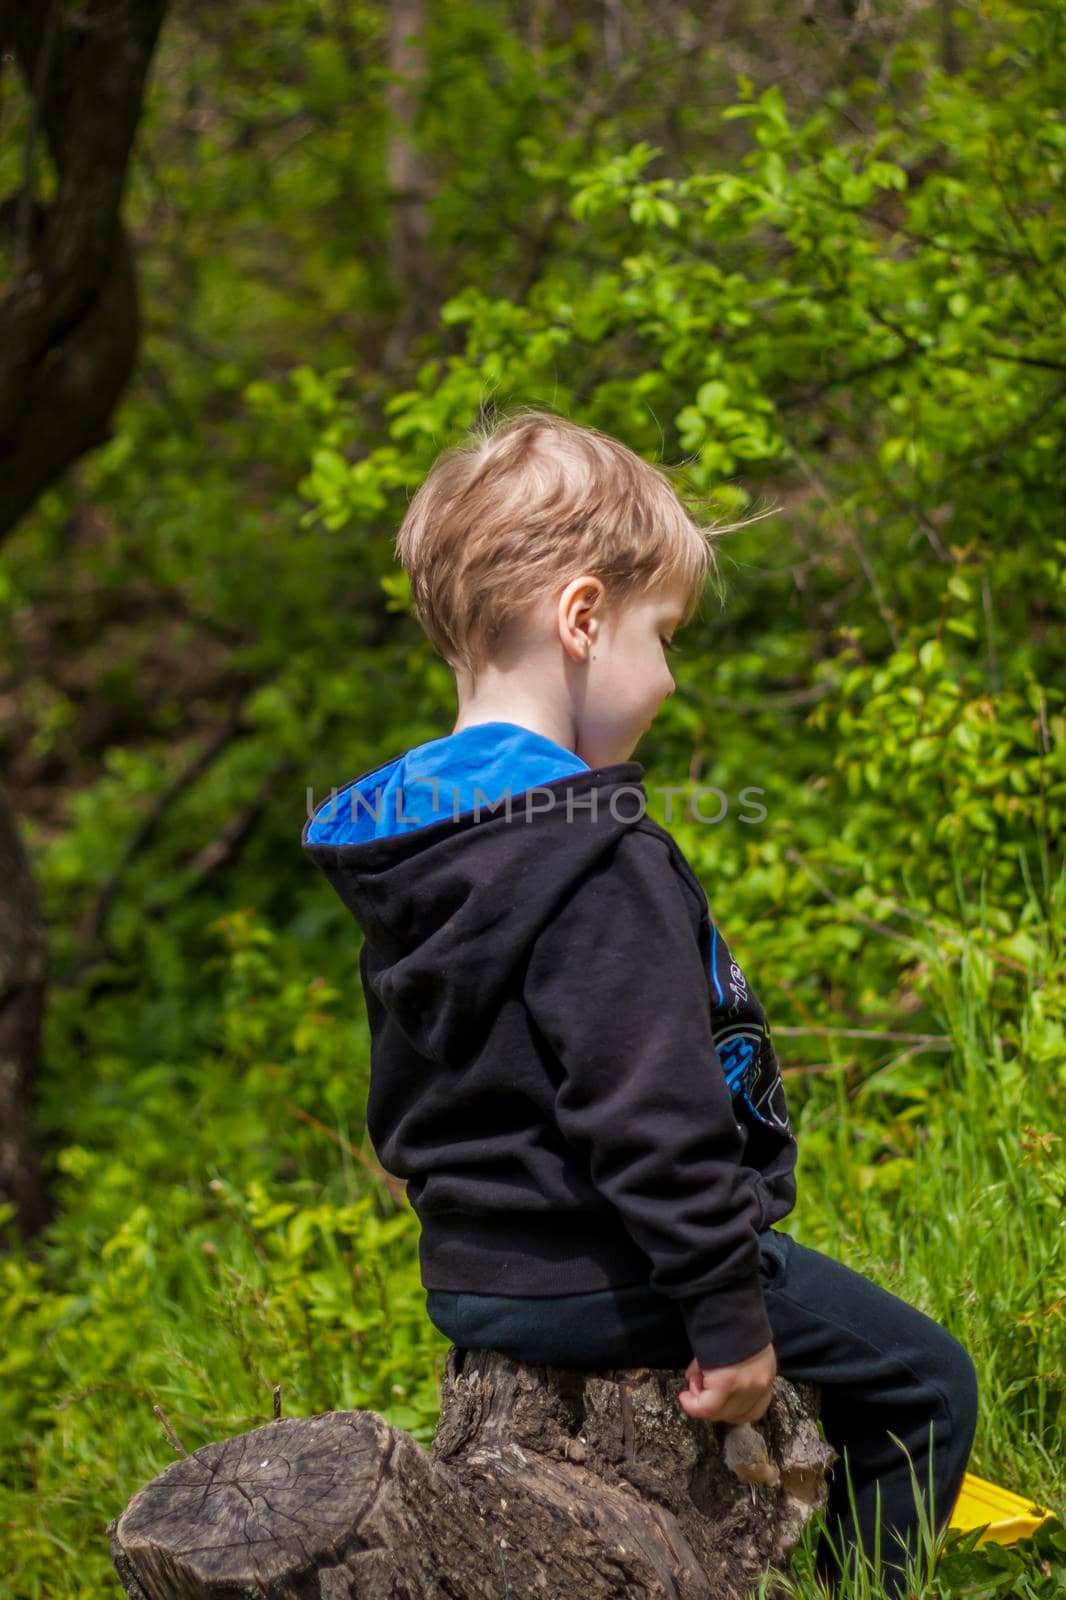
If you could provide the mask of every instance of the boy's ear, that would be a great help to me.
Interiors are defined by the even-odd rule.
[[[558,618],[561,638],[577,659],[587,659],[598,634],[605,596],[604,586],[600,580],[584,575],[570,581],[561,592],[558,603]]]

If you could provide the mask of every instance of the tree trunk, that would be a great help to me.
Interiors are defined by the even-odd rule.
[[[16,819],[3,788],[0,784],[0,971],[0,1200],[14,1204],[17,1225],[27,1243],[51,1217],[32,1133],[32,1108],[39,1069],[41,1028],[48,969],[48,955],[44,922],[31,868],[20,840]]]
[[[80,455],[109,438],[111,414],[132,370],[137,347],[137,306],[132,262],[120,219],[120,207],[148,71],[163,16],[165,0],[86,0],[73,8],[55,0],[26,5],[0,0],[0,50],[17,59],[31,101],[21,188],[0,205],[0,231],[10,237],[15,268],[0,289],[0,538],[7,534],[36,500]],[[56,176],[54,197],[44,205],[34,195],[37,145],[44,142]]]
[[[135,269],[119,217],[127,169],[166,0],[40,0],[36,5],[0,0],[0,70],[14,57],[24,78],[29,104],[20,188],[0,201],[0,242],[9,242],[12,265],[6,277],[0,271],[0,541],[75,460],[110,437],[110,417],[134,366],[138,333]],[[45,978],[45,936],[29,863],[19,841],[13,810],[0,793],[0,1201],[11,1201],[26,1241],[50,1219],[51,1209],[32,1141],[33,1088],[38,1075]],[[45,147],[55,173],[54,194],[45,205],[33,192],[40,148]]]
[[[825,1472],[834,1456],[816,1430],[814,1391],[777,1380],[770,1410],[758,1426],[731,1428],[689,1420],[677,1404],[685,1376],[666,1369],[591,1371],[517,1362],[497,1352],[452,1347],[446,1357],[440,1417],[430,1454],[374,1412],[342,1412],[270,1422],[252,1432],[206,1446],[165,1468],[108,1526],[114,1564],[132,1600],[186,1600],[190,1597],[319,1597],[323,1600],[537,1600],[576,1592],[585,1600],[740,1600],[770,1567],[785,1569],[805,1523],[825,1500]]]
[[[426,63],[423,37],[426,26],[425,0],[388,0],[387,19],[388,79],[385,86],[386,132],[386,172],[390,209],[390,246],[391,272],[399,300],[381,363],[388,372],[401,368],[410,341],[433,321],[439,297],[435,268],[429,253],[431,178],[415,133],[415,123],[423,90]]]

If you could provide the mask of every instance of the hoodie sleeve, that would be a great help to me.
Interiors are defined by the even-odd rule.
[[[652,1261],[651,1284],[678,1302],[697,1361],[708,1367],[735,1364],[773,1342],[761,1291],[756,1223],[760,1213],[751,1173],[739,1165],[743,1143],[712,1036],[710,995],[691,898],[662,841],[636,828],[623,832],[605,864],[585,878],[538,936],[531,953],[523,990],[529,1012],[562,1066],[555,1107],[561,1133],[586,1159],[594,1184],[621,1215],[630,1235]]]

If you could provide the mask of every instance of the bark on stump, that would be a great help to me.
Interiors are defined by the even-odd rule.
[[[651,1368],[593,1371],[517,1362],[497,1352],[452,1347],[446,1355],[439,1422],[430,1453],[371,1410],[277,1420],[179,1459],[133,1496],[122,1515],[108,1524],[114,1563],[131,1600],[175,1600],[207,1596],[241,1600],[549,1600],[576,1593],[586,1600],[742,1600],[769,1568],[785,1569],[805,1524],[824,1499],[833,1452],[818,1435],[815,1390],[778,1379],[768,1415],[755,1427],[731,1428],[690,1420],[677,1404],[684,1373]]]

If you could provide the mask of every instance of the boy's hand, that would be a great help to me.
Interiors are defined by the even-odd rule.
[[[777,1372],[776,1354],[771,1343],[753,1356],[735,1365],[703,1369],[695,1358],[686,1369],[689,1388],[680,1392],[679,1403],[688,1416],[695,1419],[735,1424],[757,1422],[769,1407],[773,1382]]]

